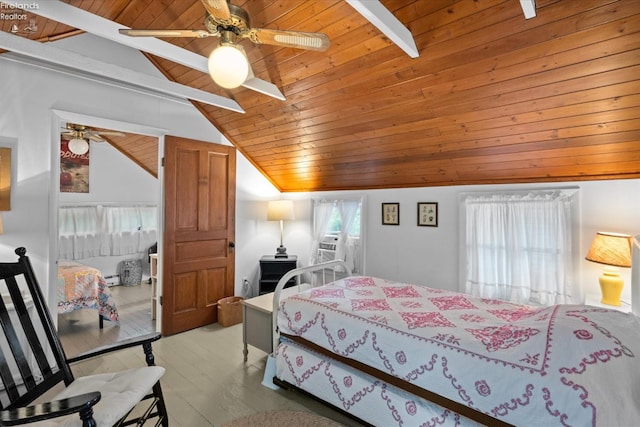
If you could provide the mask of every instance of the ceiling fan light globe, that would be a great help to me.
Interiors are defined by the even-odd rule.
[[[89,149],[89,143],[84,139],[78,138],[74,138],[68,141],[68,146],[69,150],[73,153],[77,155],[83,155],[87,153]]]
[[[239,46],[225,45],[221,45],[212,51],[208,61],[208,69],[211,76],[215,83],[224,88],[228,89],[237,88],[245,82],[249,74],[249,63],[244,53]]]

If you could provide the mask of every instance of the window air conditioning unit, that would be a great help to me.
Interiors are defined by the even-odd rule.
[[[337,242],[337,237],[333,236],[327,236],[319,243],[318,254],[318,263],[322,263],[334,260],[335,259]]]
[[[323,250],[335,251],[336,249],[336,244],[334,243],[328,243],[322,242],[319,244],[319,248]]]

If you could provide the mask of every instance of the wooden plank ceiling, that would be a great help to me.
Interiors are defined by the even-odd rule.
[[[476,184],[640,178],[640,0],[536,0],[537,16],[526,21],[518,0],[382,0],[382,4],[410,29],[421,56],[412,59],[343,0],[231,0],[249,11],[253,27],[323,32],[331,38],[331,48],[321,53],[242,42],[257,77],[276,84],[287,98],[284,102],[245,88],[222,90],[206,74],[158,57],[148,56],[168,79],[236,100],[247,113],[242,114],[194,102],[200,112],[282,191],[312,191]],[[204,9],[199,0],[162,1],[142,0],[66,0],[64,2],[132,28],[203,29]],[[37,31],[18,35],[44,41],[75,34],[74,28],[36,17]],[[217,44],[217,38],[198,39],[174,38],[165,40],[206,57]],[[128,145],[145,145],[144,137],[121,142],[121,147],[153,173],[157,157],[152,153],[134,153]],[[10,31],[11,22],[2,21],[2,31]]]

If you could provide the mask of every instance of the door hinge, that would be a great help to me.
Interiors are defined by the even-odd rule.
[[[165,159],[166,158],[162,157],[161,162],[161,167],[164,167],[165,165]]]
[[[162,307],[163,303],[163,296],[160,296],[159,299],[159,303]]]

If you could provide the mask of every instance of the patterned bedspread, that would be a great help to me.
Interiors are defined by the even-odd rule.
[[[99,270],[73,261],[58,260],[58,313],[66,313],[79,309],[88,308],[97,309],[99,313],[103,318],[116,322],[119,320],[117,309],[108,287]]]
[[[300,336],[340,355],[356,360],[515,425],[561,425],[584,426],[607,425],[636,425],[640,417],[640,350],[640,318],[617,311],[587,306],[569,305],[535,308],[500,301],[474,298],[464,294],[366,277],[350,277],[319,288],[312,289],[281,301],[278,323],[281,333]]]

